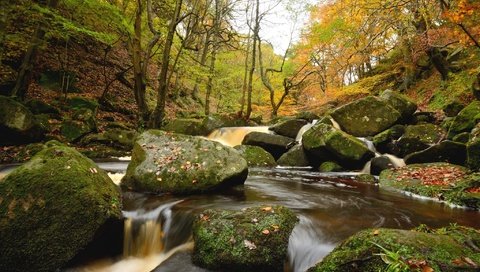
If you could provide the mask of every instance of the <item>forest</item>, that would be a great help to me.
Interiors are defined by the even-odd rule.
[[[478,271],[480,263],[480,0],[17,0],[0,0],[0,271],[214,271],[395,271]]]

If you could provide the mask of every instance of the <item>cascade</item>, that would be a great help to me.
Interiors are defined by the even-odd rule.
[[[309,123],[305,125],[301,128],[297,134],[296,138],[295,140],[299,143],[301,143],[303,134],[308,130],[314,126],[318,121],[319,120],[313,120],[312,123]]]
[[[207,139],[219,142],[227,146],[231,146],[232,147],[237,145],[241,145],[243,140],[246,135],[252,132],[272,133],[268,128],[268,126],[258,126],[256,127],[226,127],[215,130],[207,136]]]

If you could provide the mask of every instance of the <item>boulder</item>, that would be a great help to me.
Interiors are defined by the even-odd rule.
[[[343,167],[337,163],[332,161],[327,161],[322,163],[321,163],[318,169],[319,172],[339,172],[344,171]]]
[[[374,175],[379,175],[382,171],[387,169],[391,169],[395,168],[395,165],[394,164],[388,156],[378,156],[380,157],[376,157],[371,160],[370,171],[371,174]]]
[[[273,156],[262,148],[257,146],[241,145],[239,145],[234,147],[244,158],[247,162],[248,166],[276,166],[277,164],[274,159]]]
[[[457,134],[457,135],[453,137],[452,141],[456,142],[461,143],[467,144],[470,138],[470,133],[466,132],[462,132],[464,133]]]
[[[288,137],[259,132],[252,132],[247,134],[241,143],[245,145],[250,145],[257,146],[261,147],[271,154],[276,160],[288,150],[295,141],[294,139]]]
[[[471,136],[467,144],[467,163],[469,167],[479,172],[480,168],[480,122],[473,131],[472,130]]]
[[[361,137],[372,136],[381,132],[395,124],[401,119],[402,114],[382,100],[372,96],[370,96],[345,105],[335,110],[330,114],[345,132],[357,137]]]
[[[370,158],[374,157],[374,153],[360,140],[340,130],[336,129],[332,126],[320,123],[316,125],[303,134],[302,144],[305,150],[316,159],[319,161],[331,160],[332,156],[338,160],[343,165],[350,168],[357,168],[363,166]]]
[[[452,204],[464,206],[475,209],[480,209],[480,192],[479,188],[480,182],[480,176],[468,177],[468,169],[461,166],[445,163],[426,163],[424,164],[412,164],[404,167],[386,170],[382,172],[379,177],[380,185],[397,189],[413,193],[419,195],[436,199]]]
[[[95,113],[95,115],[97,110],[99,106],[99,105],[97,101],[86,98],[80,97],[72,97],[68,99],[67,100],[67,104],[70,110],[71,109],[88,109]]]
[[[128,167],[126,174],[122,181],[122,186],[135,191],[157,193],[191,194],[204,192],[244,183],[248,173],[247,162],[235,149],[223,145],[219,143],[192,136],[168,133],[157,130],[148,130],[140,135],[134,145],[131,162]]]
[[[452,123],[449,128],[448,134],[448,138],[451,139],[456,135],[465,132],[470,132],[475,126],[479,120],[478,119],[480,111],[480,101],[474,101],[471,103],[458,113],[458,114],[454,119]]]
[[[216,129],[224,127],[239,127],[253,125],[256,125],[251,123],[253,123],[237,117],[238,116],[230,116],[215,114],[208,116],[204,118],[202,122],[202,126],[206,134],[207,135],[212,132]]]
[[[68,120],[63,121],[60,129],[61,133],[68,141],[73,142],[77,141],[82,137],[91,132],[96,131],[97,127],[96,123],[95,114],[93,111],[87,108],[81,108],[75,110],[71,119],[66,119]]]
[[[104,171],[98,168],[96,164],[73,149],[53,143],[48,143],[46,148],[39,152],[28,162],[17,168],[0,182],[0,271],[56,271],[61,268],[91,242],[95,238],[105,235],[110,231],[107,227],[111,222],[118,221],[121,217],[121,195],[119,190]]]
[[[452,225],[451,226],[439,229],[427,229],[420,227],[416,230],[383,229],[385,228],[363,230],[348,238],[339,245],[319,263],[307,271],[311,272],[382,271],[478,271],[477,267],[473,266],[480,262],[480,256],[476,251],[476,247],[465,246],[465,241],[480,241],[480,234],[476,229]]]
[[[33,114],[50,114],[54,116],[59,116],[60,114],[59,110],[55,107],[43,101],[36,99],[31,99],[26,102],[26,106],[30,109]]]
[[[308,123],[306,120],[302,119],[290,119],[292,120],[288,120],[280,122],[268,128],[271,130],[275,132],[276,134],[284,136],[295,139],[300,129]]]
[[[391,90],[385,90],[380,96],[380,98],[393,108],[398,111],[401,115],[401,119],[405,122],[409,120],[417,109],[417,105],[408,98],[405,96],[399,93],[395,92]]]
[[[400,138],[405,132],[405,127],[402,125],[395,125],[390,128],[378,134],[373,137],[372,142],[377,150],[378,151],[382,153],[395,153],[394,150],[394,142]]]
[[[424,150],[412,153],[408,155],[404,158],[406,164],[422,163],[441,162],[446,162],[459,165],[465,165],[467,157],[466,145],[461,143],[450,141],[445,141],[434,145]]]
[[[176,133],[188,135],[198,136],[200,135],[205,136],[208,134],[205,130],[203,126],[202,120],[198,119],[188,119],[176,118],[178,119],[169,120],[162,128],[164,131]]]
[[[245,208],[240,211],[205,210],[194,223],[193,232],[194,248],[192,258],[195,265],[213,270],[223,270],[227,268],[231,271],[284,271],[284,263],[286,259],[289,237],[298,219],[292,211],[281,206]]]
[[[396,143],[397,154],[403,157],[409,154],[426,149],[432,145],[437,143],[442,140],[445,136],[445,131],[441,127],[431,124],[422,124],[416,125],[407,126],[403,135]]]
[[[442,110],[447,117],[453,117],[457,116],[460,111],[465,107],[460,101],[456,100],[453,101],[445,105]]]
[[[277,161],[278,165],[285,166],[291,166],[302,167],[309,166],[310,164],[309,160],[305,151],[302,145],[301,144],[297,144],[280,157]]]
[[[320,116],[314,113],[306,111],[302,111],[304,112],[300,112],[295,115],[295,118],[299,119],[303,119],[309,122],[310,123],[316,120],[320,119]]]
[[[33,114],[27,107],[8,97],[0,96],[0,146],[5,145],[28,143],[40,140],[43,138],[44,134],[43,130],[38,125]]]
[[[83,146],[88,146],[103,145],[127,151],[130,151],[133,147],[134,142],[139,133],[133,130],[127,130],[116,128],[112,129],[108,129],[103,132],[96,134],[90,134],[81,139],[80,144]]]
[[[412,124],[418,124],[433,123],[437,123],[437,119],[436,114],[435,112],[415,112],[413,116]]]

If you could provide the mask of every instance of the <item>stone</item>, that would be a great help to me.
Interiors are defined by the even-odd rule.
[[[99,105],[97,101],[81,97],[72,97],[68,99],[67,100],[67,104],[70,109],[88,109],[95,113],[96,113],[97,109],[98,109]]]
[[[373,136],[387,129],[398,122],[401,118],[402,114],[382,100],[376,97],[370,96],[365,98],[352,102],[334,110],[331,114],[333,118],[345,132],[354,136],[359,137]]]
[[[360,174],[356,176],[355,177],[355,181],[363,183],[372,184],[377,184],[378,182],[376,178],[371,174]]]
[[[392,169],[396,167],[389,157],[385,156],[378,156],[380,157],[376,157],[371,160],[370,173],[373,175],[379,175],[382,171],[388,169]]]
[[[463,132],[470,132],[474,128],[478,121],[477,117],[480,113],[480,101],[474,101],[471,103],[458,113],[458,114],[454,119],[448,130],[448,139],[452,139],[454,136]]]
[[[190,119],[176,118],[178,119],[169,120],[162,128],[162,130],[169,132],[177,133],[181,134],[197,136],[205,136],[208,134],[205,130],[202,123],[203,121],[200,119]]]
[[[108,234],[109,230],[105,227],[111,222],[121,220],[121,196],[120,191],[103,170],[99,169],[96,164],[73,149],[54,142],[48,142],[46,148],[39,152],[28,162],[17,168],[0,182],[0,271],[57,271],[73,258],[95,238]]]
[[[203,119],[202,124],[202,126],[206,134],[207,135],[214,131],[216,129],[218,129],[224,127],[240,127],[254,125],[253,123],[243,119],[236,116],[232,116],[216,114],[212,114],[212,115],[207,116]]]
[[[347,167],[352,168],[362,167],[370,158],[374,157],[374,153],[360,140],[340,130],[336,129],[332,126],[320,123],[314,126],[303,134],[302,144],[305,150],[318,161],[326,161],[332,158],[332,155],[338,162]]]
[[[267,206],[263,207],[254,207],[243,209],[239,211],[217,210],[206,210],[198,217],[193,226],[193,232],[194,248],[192,258],[196,265],[212,270],[223,270],[227,267],[229,271],[284,271],[284,261],[286,260],[289,237],[298,220],[295,214],[287,208],[280,206]]]
[[[245,145],[250,145],[257,146],[261,147],[268,152],[277,160],[285,153],[286,153],[291,146],[295,141],[293,138],[286,137],[284,136],[265,133],[259,132],[252,132],[247,134],[241,143]]]
[[[269,126],[269,130],[274,131],[276,134],[284,136],[295,139],[300,129],[308,123],[306,120],[302,119],[290,119],[292,120],[288,120],[280,122],[270,127]]]
[[[81,108],[75,110],[73,114],[72,119],[67,119],[63,121],[60,130],[61,133],[68,141],[73,142],[77,141],[88,133],[96,131],[97,127],[96,123],[95,114],[93,111],[87,108]]]
[[[467,144],[467,165],[472,169],[478,171],[480,171],[480,122],[473,131],[472,129],[472,131],[471,136]]]
[[[408,98],[405,96],[397,92],[395,92],[391,90],[385,90],[380,96],[380,98],[393,108],[398,111],[401,115],[401,119],[405,122],[409,120],[417,109],[417,105]]]
[[[460,165],[466,165],[467,154],[466,145],[461,143],[450,141],[444,141],[434,145],[424,150],[412,153],[408,155],[404,158],[406,164],[422,163],[441,162],[445,162]]]
[[[241,145],[239,145],[234,147],[243,157],[246,160],[249,167],[251,166],[262,167],[276,166],[277,164],[273,156],[262,148],[257,146]]]
[[[339,172],[344,171],[343,167],[337,163],[332,161],[327,161],[322,163],[321,163],[318,169],[319,172]]]
[[[285,166],[290,166],[301,167],[310,166],[310,163],[306,153],[302,145],[301,144],[297,144],[280,157],[277,161],[278,165]]]
[[[372,142],[375,147],[379,152],[384,153],[396,153],[392,150],[394,150],[394,142],[400,138],[405,132],[405,127],[402,125],[395,125],[390,128],[378,134],[373,137]]]
[[[409,154],[419,151],[423,150],[441,141],[445,136],[445,131],[440,127],[433,124],[420,124],[418,125],[411,125],[406,127],[404,135],[396,142],[396,147],[398,151],[398,155],[404,157]]]
[[[468,258],[474,263],[480,263],[480,257],[474,248],[465,246],[465,241],[480,241],[480,235],[477,229],[454,225],[439,229],[426,229],[422,226],[414,230],[388,229],[384,228],[363,230],[351,236],[339,245],[319,263],[307,271],[310,272],[332,272],[375,271],[389,271],[395,264],[397,270],[391,271],[415,271],[406,263],[426,261],[424,267],[430,267],[422,271],[459,271],[459,265],[451,260],[461,260]],[[467,271],[476,271],[475,267],[465,264]],[[399,254],[399,259],[391,259],[392,254]]]
[[[80,144],[83,146],[87,146],[103,145],[111,147],[122,150],[128,151],[132,150],[135,140],[138,134],[135,130],[127,130],[116,128],[111,128],[113,129],[108,129],[103,132],[96,134],[90,134],[81,139]]]
[[[0,146],[7,145],[29,143],[41,140],[44,136],[44,132],[38,125],[33,114],[28,108],[16,101],[8,97],[0,96]]]
[[[148,130],[141,134],[137,139],[133,147],[132,158],[122,182],[122,187],[128,189],[141,192],[158,193],[187,194],[200,193],[217,190],[244,183],[248,173],[247,162],[235,149],[223,145],[219,143],[196,137],[186,135],[169,133],[158,130]]]
[[[320,116],[314,113],[306,111],[303,111],[296,114],[295,113],[295,118],[298,119],[303,119],[310,123],[316,120],[320,119]]]
[[[59,110],[55,107],[43,101],[36,99],[32,99],[27,101],[25,105],[30,109],[33,114],[50,114],[54,116],[59,116],[60,114]]]
[[[457,116],[460,111],[465,107],[460,101],[455,100],[445,105],[442,110],[447,117],[453,117]]]

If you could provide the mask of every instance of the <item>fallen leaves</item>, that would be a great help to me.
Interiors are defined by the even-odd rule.
[[[264,229],[262,232],[262,234],[267,235],[271,234],[269,233],[271,232],[267,229]]]
[[[374,236],[378,236],[380,233],[381,232],[377,229],[378,230],[374,230],[373,233]]]
[[[272,207],[271,207],[267,206],[269,207],[264,207],[260,210],[267,212],[268,212],[272,211],[273,213],[273,211]]]
[[[399,182],[404,180],[415,179],[420,181],[423,185],[442,186],[447,186],[453,184],[458,180],[465,176],[467,174],[458,167],[450,166],[429,166],[431,167],[410,169],[406,168],[399,168],[396,170],[397,174],[395,180]]]

